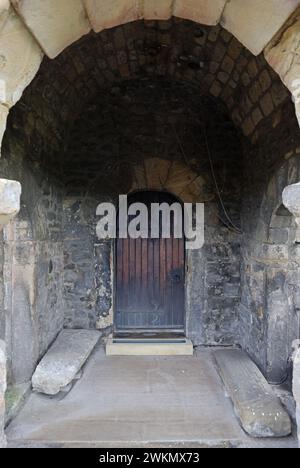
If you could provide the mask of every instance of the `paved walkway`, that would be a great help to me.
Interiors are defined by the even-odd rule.
[[[18,417],[6,429],[10,447],[30,446],[95,447],[131,447],[138,446],[157,447],[161,446],[216,447],[238,446],[255,447],[273,446],[278,447],[292,447],[297,445],[294,438],[273,441],[253,440],[246,436],[235,417],[230,400],[225,395],[224,389],[216,369],[212,349],[198,349],[193,357],[106,357],[102,347],[97,347],[85,368],[83,378],[76,383],[71,392],[63,399],[46,397],[36,394],[32,394]]]

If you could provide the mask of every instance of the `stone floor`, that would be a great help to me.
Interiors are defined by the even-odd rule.
[[[249,438],[240,427],[233,410],[230,400],[226,397],[224,389],[218,374],[211,349],[198,349],[193,357],[106,357],[103,347],[98,347],[92,355],[84,370],[83,378],[76,383],[71,392],[64,397],[49,398],[36,394],[31,394],[23,409],[6,430],[10,447],[136,447],[262,447],[283,447],[292,448],[297,446],[296,439],[292,437],[281,440],[261,440]]]

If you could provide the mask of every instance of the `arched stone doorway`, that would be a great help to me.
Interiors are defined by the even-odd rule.
[[[95,206],[102,199],[116,200],[119,193],[144,188],[165,187],[190,201],[207,202],[207,242],[204,250],[188,258],[187,313],[187,332],[196,345],[240,344],[249,351],[264,372],[268,370],[266,298],[256,286],[263,278],[260,262],[251,262],[259,255],[266,228],[262,206],[269,175],[287,160],[293,173],[298,171],[299,133],[291,97],[262,55],[255,57],[221,26],[206,27],[176,18],[169,21],[127,23],[129,18],[122,16],[125,24],[114,29],[88,35],[52,61],[45,59],[35,80],[25,93],[20,103],[11,111],[2,153],[1,169],[4,176],[21,180],[23,188],[22,210],[18,221],[5,231],[5,274],[8,279],[5,300],[8,320],[7,337],[14,351],[9,353],[9,383],[29,379],[35,365],[62,326],[100,329],[104,336],[112,331],[112,280],[111,247],[109,243],[97,244],[93,239]],[[29,55],[34,54],[29,70],[24,66],[20,80],[17,75],[1,113],[3,121],[38,68],[41,58],[40,48],[30,36]],[[23,299],[26,303],[26,313],[22,316],[32,344],[30,355],[25,341],[17,344],[18,311],[24,310]],[[282,38],[289,42],[294,35],[297,17]],[[18,366],[20,355],[29,357],[26,366]],[[270,51],[282,50],[280,40]],[[61,49],[54,47],[48,54],[55,56]],[[23,281],[24,264],[30,274]],[[12,13],[23,32],[19,19]]]
[[[11,112],[8,131],[4,143],[2,163],[4,175],[21,180],[23,188],[23,204],[19,220],[7,237],[7,274],[9,278],[11,247],[29,247],[28,238],[34,250],[34,260],[30,266],[33,284],[39,275],[40,302],[52,304],[52,321],[49,329],[46,317],[39,313],[37,322],[31,320],[35,315],[32,308],[42,310],[33,288],[28,292],[22,277],[15,276],[19,290],[33,298],[28,304],[29,328],[34,345],[27,372],[29,376],[39,356],[44,353],[63,320],[66,327],[95,327],[109,334],[112,324],[112,300],[111,245],[104,243],[99,245],[93,239],[96,207],[100,200],[117,200],[118,194],[144,188],[170,190],[185,201],[206,202],[207,243],[203,251],[187,257],[187,334],[197,344],[235,344],[247,340],[253,348],[253,355],[264,369],[266,365],[265,352],[257,348],[257,335],[262,339],[261,345],[265,351],[264,323],[248,303],[249,295],[240,306],[240,291],[247,295],[247,289],[240,266],[242,238],[249,229],[251,239],[260,222],[253,200],[263,195],[269,171],[285,157],[291,158],[298,150],[298,128],[289,94],[261,55],[256,59],[222,28],[201,26],[182,20],[175,19],[170,22],[131,23],[95,36],[91,35],[73,46],[53,61],[45,60],[37,77],[20,102]],[[49,74],[57,76],[50,85]],[[250,178],[242,179],[243,170]],[[262,171],[255,172],[258,163]],[[255,249],[250,242],[246,248]]]

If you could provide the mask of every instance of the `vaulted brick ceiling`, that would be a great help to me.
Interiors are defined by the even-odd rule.
[[[232,122],[247,138],[252,145],[263,144],[267,134],[271,135],[284,122],[288,122],[287,137],[282,143],[286,148],[299,133],[291,96],[279,78],[266,62],[262,54],[256,58],[229,33],[219,26],[201,26],[192,22],[174,18],[168,21],[139,21],[123,25],[97,34],[91,33],[67,49],[55,60],[45,58],[37,76],[25,92],[23,97],[11,114],[10,122],[16,132],[22,133],[26,127],[27,154],[32,160],[51,159],[51,154],[59,169],[62,164],[62,152],[66,151],[74,136],[73,124],[83,119],[91,104],[96,102],[100,112],[106,105],[110,95],[112,104],[114,90],[125,82],[149,80],[158,80],[173,83],[187,83],[191,85],[197,98],[206,97],[218,101],[221,107],[225,109]],[[123,123],[126,127],[126,115]],[[210,112],[208,106],[206,113]]]

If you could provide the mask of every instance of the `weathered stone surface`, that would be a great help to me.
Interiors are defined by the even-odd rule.
[[[5,402],[6,380],[6,359],[5,346],[4,342],[0,339],[0,448],[4,448],[6,445],[6,439],[4,433],[5,410]]]
[[[55,395],[72,382],[88,358],[95,346],[100,336],[99,332],[91,330],[63,330],[39,364],[32,378],[33,390],[50,395]]]
[[[296,353],[294,360],[294,364],[293,383],[293,391],[294,397],[296,401],[297,407],[296,413],[298,429],[299,447],[300,445],[300,348]]]
[[[1,145],[3,137],[4,134],[6,129],[6,125],[8,114],[8,108],[0,104],[0,157],[1,155]]]
[[[296,353],[294,360],[294,372],[293,387],[293,391],[295,399],[299,407],[300,403],[300,348]]]
[[[47,55],[51,58],[55,57],[63,50],[71,44],[90,31],[90,25],[83,5],[81,0],[42,0],[11,0],[14,6]]]
[[[133,168],[135,177],[130,191],[139,190],[159,190],[164,189],[178,196],[183,202],[190,203],[199,201],[199,199],[203,199],[203,191],[205,187],[205,181],[202,177],[197,175],[189,166],[181,162],[174,162],[158,158],[150,158],[145,161],[144,164],[138,165]],[[213,198],[212,193],[206,198]]]
[[[169,174],[170,160],[181,162],[186,155],[192,173],[205,179],[205,186],[198,193],[202,199],[215,196],[216,190],[211,175],[205,142],[201,130],[203,122],[210,121],[207,131],[217,178],[221,188],[226,208],[239,226],[240,209],[243,205],[243,228],[246,232],[243,258],[239,249],[243,236],[235,236],[226,226],[227,220],[213,198],[207,217],[207,242],[202,254],[190,256],[187,283],[189,336],[198,344],[233,344],[242,341],[266,372],[267,328],[273,333],[265,303],[265,289],[270,276],[266,273],[267,263],[275,263],[284,278],[291,256],[287,246],[288,232],[276,233],[277,241],[269,243],[262,237],[272,213],[261,210],[262,182],[271,167],[278,167],[285,156],[291,160],[291,149],[300,146],[292,103],[282,104],[287,91],[261,57],[254,58],[228,33],[219,27],[205,27],[187,21],[175,19],[166,23],[140,21],[96,35],[92,34],[69,49],[56,61],[45,60],[39,76],[12,115],[5,146],[5,157],[1,162],[1,170],[22,181],[26,198],[16,241],[11,243],[11,251],[18,253],[17,269],[7,272],[7,283],[14,277],[12,292],[13,301],[13,336],[14,349],[13,378],[31,375],[29,371],[37,362],[28,357],[40,358],[59,331],[60,319],[65,313],[65,326],[72,328],[99,327],[107,335],[112,322],[110,246],[95,240],[95,209],[87,207],[90,197],[96,200],[113,198],[118,192],[127,193],[134,181],[132,168],[145,162],[150,180],[159,188],[165,185],[169,175],[176,176],[177,169]],[[206,96],[214,81],[217,92],[232,114],[237,126],[244,126],[245,119],[258,142],[256,153],[247,148],[245,157],[234,127],[231,129],[223,108],[215,115],[210,100],[197,103],[199,89]],[[63,158],[52,152],[52,144],[59,148],[65,122],[69,122],[76,108],[81,109],[84,104],[85,110],[71,132],[70,145]],[[56,176],[59,172],[68,182],[62,186],[73,199],[70,215],[65,223],[61,223],[62,193],[48,177],[50,166]],[[30,254],[26,240],[20,242],[20,233],[28,230],[25,226],[34,226],[33,243],[37,248],[33,253],[36,270],[27,265],[24,273],[23,258]],[[268,93],[271,109],[262,121],[258,111],[263,93]],[[52,250],[52,238],[59,239],[63,224],[68,230],[63,248],[58,242]],[[161,171],[156,171],[147,161],[157,157],[166,160]],[[289,295],[290,279],[286,278],[278,292],[283,296],[283,304]],[[294,330],[295,305],[291,298],[288,328]],[[251,176],[243,181],[239,164],[243,159]],[[280,206],[283,187],[278,202],[272,194],[267,197],[267,206]],[[184,82],[192,91],[186,95],[179,89],[178,82]],[[296,159],[284,172],[297,175]],[[171,75],[179,80],[161,88],[165,78]],[[65,256],[64,292],[61,287],[63,252]],[[240,187],[246,184],[244,203],[239,199]],[[26,329],[26,338],[21,345],[17,335]],[[120,83],[126,72],[131,82],[130,86]],[[176,140],[172,126],[178,131],[182,149]],[[242,294],[243,307],[240,314],[238,306]],[[101,113],[96,97],[101,94]],[[174,184],[179,188],[180,174]],[[264,249],[251,248],[252,243]],[[141,189],[148,186],[144,180]]]
[[[20,209],[21,186],[19,182],[6,180],[7,179],[0,179],[0,227],[8,223],[12,218],[16,216]]]
[[[174,3],[173,0],[145,0],[144,3],[143,15],[144,19],[148,20],[159,19],[164,19],[166,20],[172,17],[172,7]]]
[[[1,34],[1,30],[9,13],[10,8],[10,4],[9,0],[0,0],[0,32]]]
[[[118,25],[137,20],[143,16],[143,12],[139,8],[139,3],[134,0],[111,0],[108,2],[104,2],[101,0],[83,0],[92,26],[95,32],[99,32],[104,29],[111,28]]]
[[[4,18],[0,17],[0,42],[1,46],[0,65],[0,99],[2,104],[6,104],[9,107],[13,106],[20,98],[24,90],[32,80],[38,70],[42,60],[43,54],[39,46],[16,13],[11,8],[7,17],[6,14]]]
[[[284,204],[288,209],[296,218],[300,217],[300,183],[297,183],[290,185],[284,189],[283,194],[283,202]]]
[[[218,351],[215,354],[220,373],[226,388],[233,403],[237,414],[245,431],[250,435],[254,437],[283,437],[291,434],[291,421],[289,416],[283,408],[281,403],[257,367],[244,351],[237,349]]]
[[[17,385],[9,386],[8,384],[5,396],[5,427],[15,418],[22,407],[25,401],[31,392],[31,381],[25,383]]]
[[[173,12],[174,16],[175,16],[191,20],[197,22],[201,24],[210,25],[214,25],[218,24],[222,14],[226,1],[227,0],[201,0],[203,1],[195,0],[176,0],[174,5]]]
[[[252,52],[257,56],[263,50],[289,17],[296,9],[300,3],[300,0],[287,0],[283,2],[279,0],[247,0],[230,0],[226,5],[222,19],[221,24],[238,39]]]
[[[299,40],[300,18],[297,16],[293,22],[280,38],[281,39],[273,42],[265,51],[265,55],[266,59],[274,70],[278,73],[284,83],[291,92],[294,98],[297,116],[300,124],[300,45]]]
[[[299,430],[300,426],[300,409],[298,408],[297,407],[296,414],[296,418],[297,422],[298,432],[299,448],[300,446],[300,428]]]
[[[283,194],[283,202],[287,209],[294,215],[296,222],[300,229],[300,183],[299,183],[288,186],[284,189]]]

